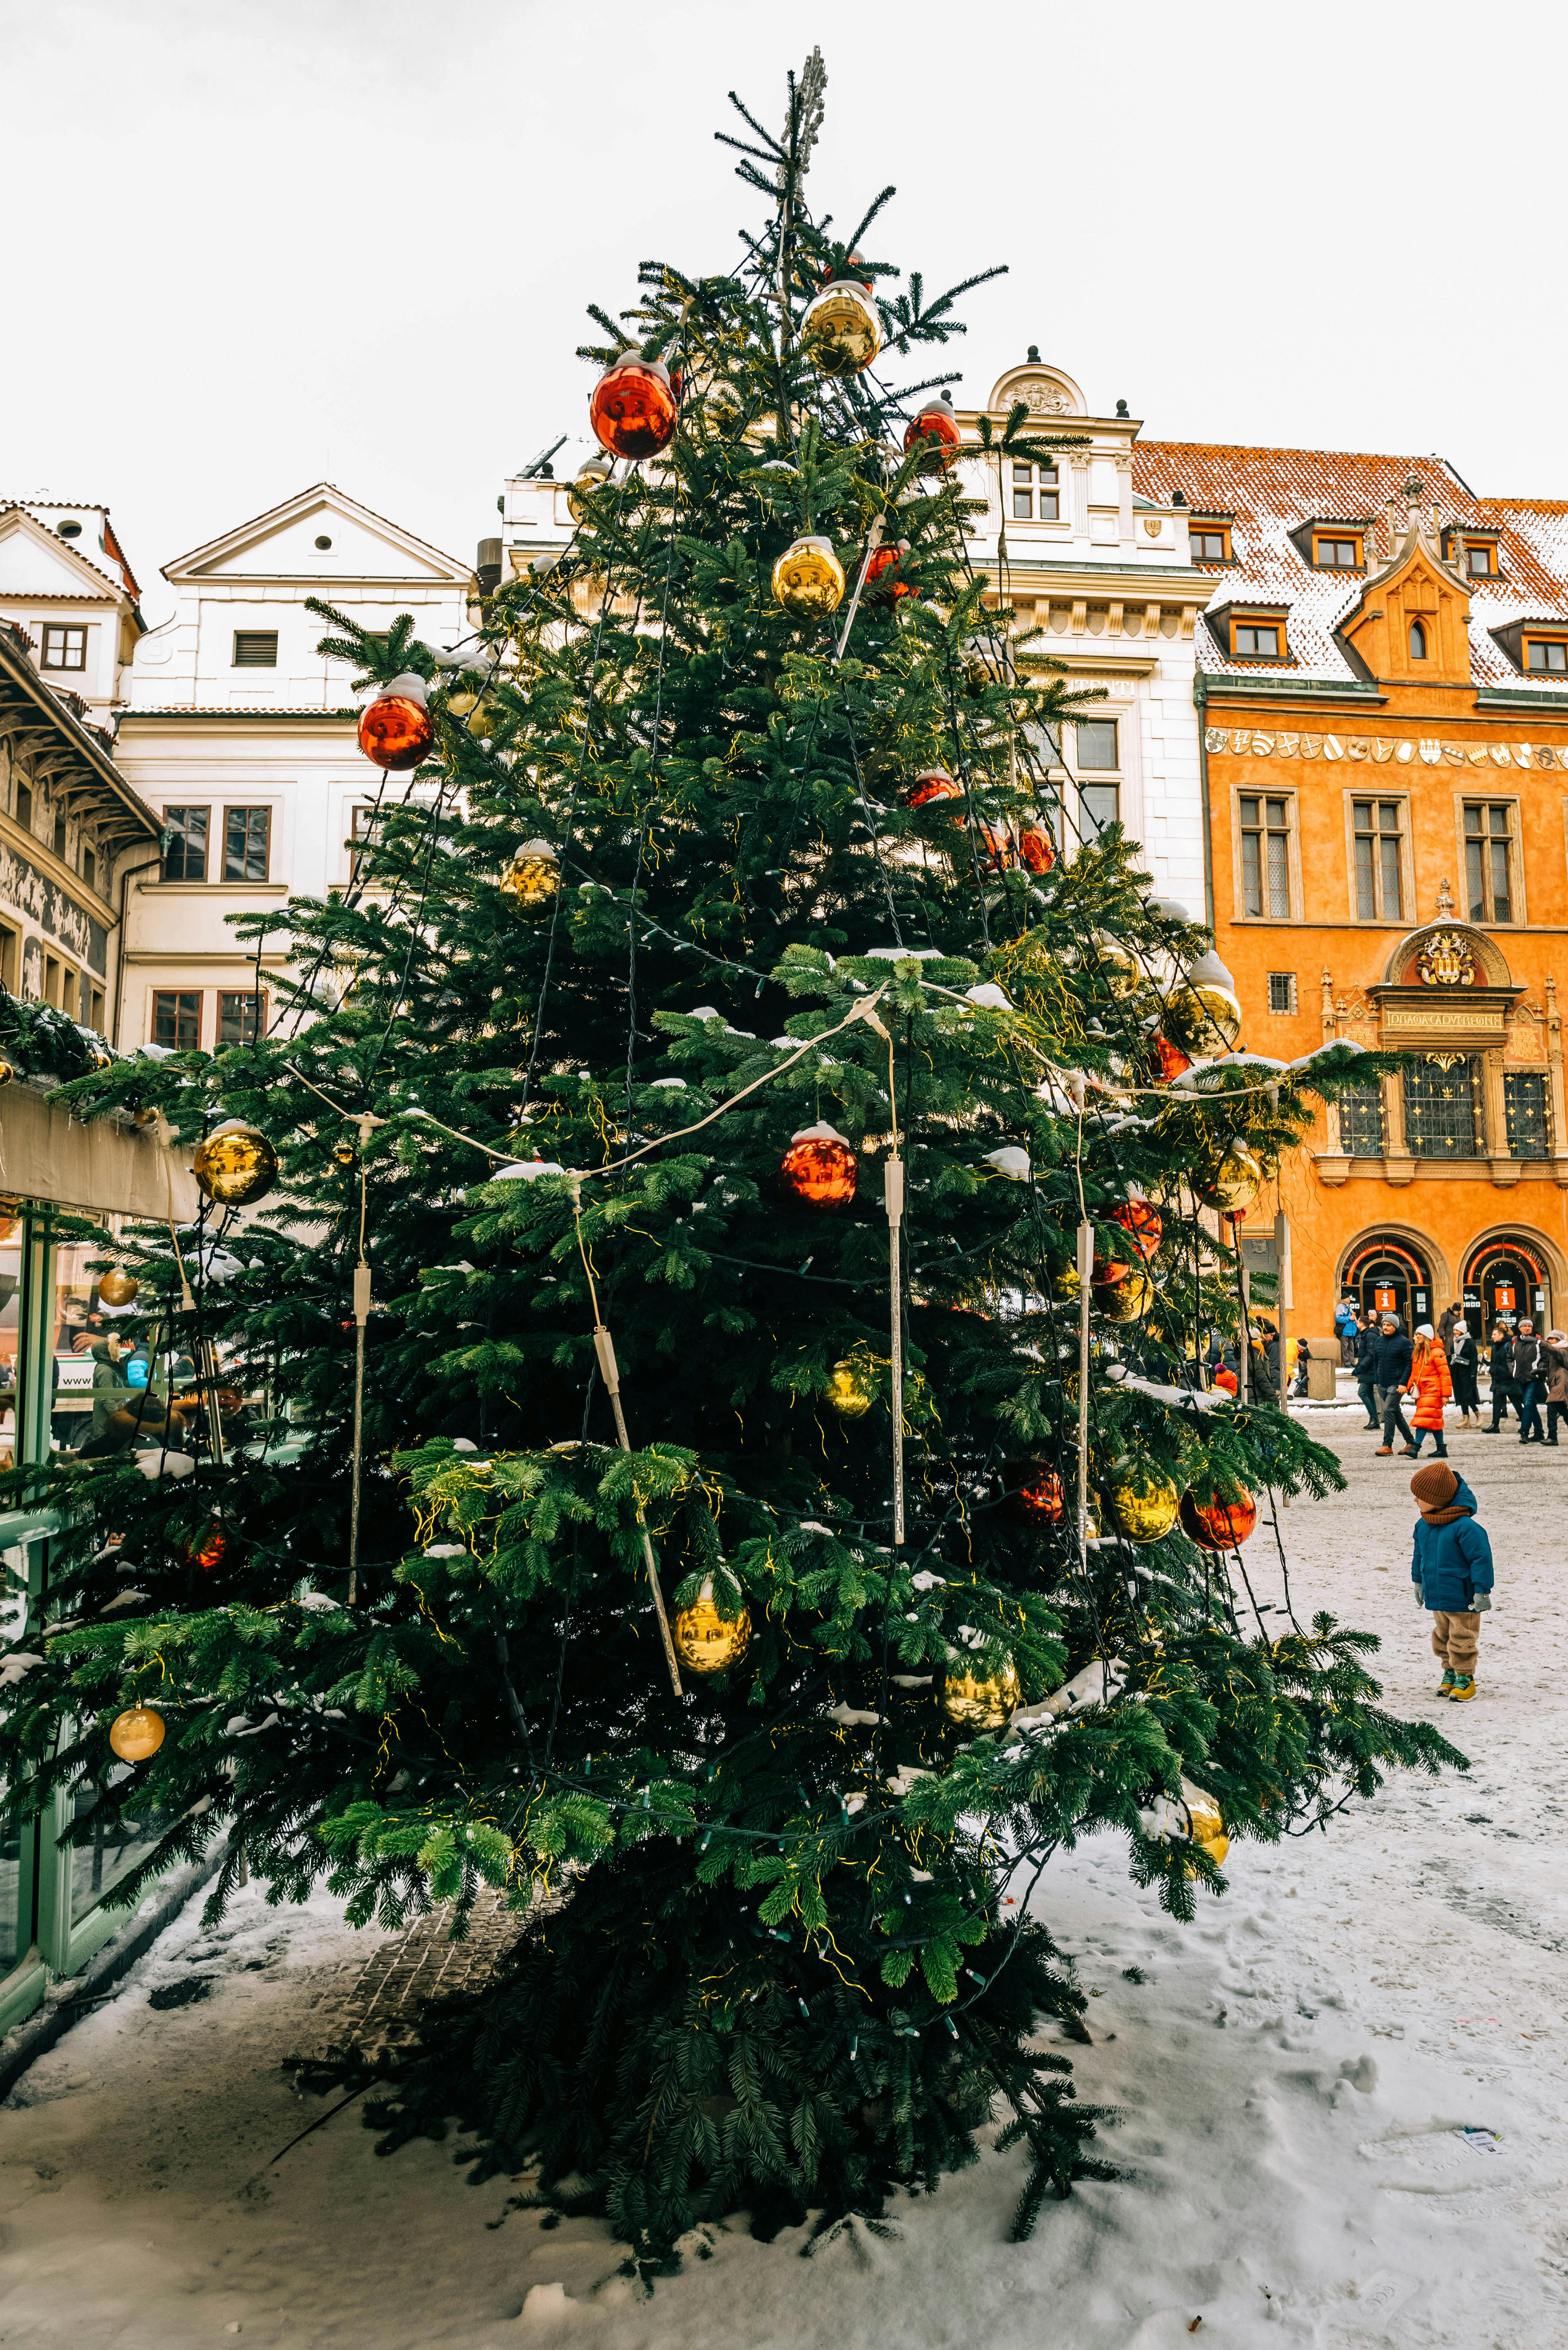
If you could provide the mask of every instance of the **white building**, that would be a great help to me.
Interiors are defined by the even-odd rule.
[[[321,484],[163,567],[178,601],[173,618],[138,644],[116,750],[121,771],[165,822],[163,864],[132,885],[127,923],[125,1000],[119,1043],[213,1047],[249,1037],[255,1015],[255,963],[226,918],[348,885],[356,837],[382,778],[358,749],[351,670],[316,650],[330,626],[304,606],[315,595],[378,632],[409,611],[422,641],[447,650],[468,632],[472,570],[328,484]],[[283,963],[281,945],[262,956],[262,1025],[267,1025],[266,973]]]
[[[108,726],[119,697],[121,673],[145,629],[139,608],[140,590],[115,536],[107,506],[16,500],[0,504],[0,616],[23,629],[34,665],[49,684],[67,697],[73,713],[99,727]]]

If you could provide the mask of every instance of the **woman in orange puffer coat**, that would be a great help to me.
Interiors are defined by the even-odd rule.
[[[1406,1449],[1412,1457],[1418,1457],[1427,1432],[1433,1433],[1435,1455],[1446,1458],[1443,1416],[1444,1405],[1452,1399],[1453,1386],[1447,1356],[1429,1324],[1417,1328],[1407,1395],[1416,1397],[1416,1408],[1410,1417],[1414,1441]]]

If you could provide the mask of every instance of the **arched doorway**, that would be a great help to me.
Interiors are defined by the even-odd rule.
[[[1393,1311],[1400,1316],[1407,1332],[1431,1317],[1432,1286],[1428,1264],[1405,1240],[1387,1235],[1376,1235],[1355,1246],[1346,1264],[1341,1284],[1342,1292],[1353,1295],[1362,1314]]]
[[[1552,1326],[1552,1287],[1550,1268],[1538,1245],[1507,1234],[1484,1243],[1472,1252],[1464,1270],[1463,1300],[1467,1322],[1479,1338],[1501,1323],[1511,1331],[1521,1318],[1532,1319],[1538,1333]]]

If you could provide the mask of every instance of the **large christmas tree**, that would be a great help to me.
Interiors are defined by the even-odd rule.
[[[536,2201],[598,2213],[653,2266],[696,2218],[747,2208],[759,2233],[814,2210],[830,2223],[967,2160],[997,2104],[1029,2159],[1017,2227],[1100,2163],[1063,2059],[1033,2044],[1043,2015],[1083,2037],[1082,2000],[1048,1936],[1050,1855],[1101,1825],[1125,1832],[1133,1877],[1182,1916],[1220,1877],[1226,1838],[1299,1833],[1398,1765],[1457,1760],[1434,1731],[1382,1712],[1363,1634],[1256,1607],[1239,1545],[1278,1495],[1336,1483],[1335,1464],[1270,1397],[1210,1386],[1210,1339],[1240,1329],[1233,1211],[1307,1127],[1316,1094],[1366,1075],[1348,1046],[1288,1071],[1236,1051],[1235,1008],[1201,930],[1157,899],[1117,830],[1084,841],[1045,773],[1068,693],[972,570],[950,411],[909,374],[960,328],[955,302],[859,255],[884,199],[842,240],[805,200],[822,78],[813,60],[776,140],[749,119],[740,168],[764,215],[728,276],[644,265],[635,306],[602,326],[594,412],[612,463],[578,482],[571,546],[493,593],[461,660],[338,624],[327,644],[381,689],[361,732],[387,766],[377,827],[349,889],[281,914],[296,976],[265,1039],[216,1053],[132,1057],[67,1089],[82,1114],[156,1107],[198,1154],[213,1200],[199,1229],[127,1243],[155,1399],[128,1413],[161,1441],[18,1474],[72,1513],[4,1718],[14,1802],[88,1776],[109,1814],[161,1808],[166,1833],[115,1898],[226,1837],[218,1902],[243,1865],[287,1898],[327,1872],[358,1921],[452,1902],[457,1928],[487,1886],[533,1915],[500,1979],[389,2071],[376,2110],[396,2137],[460,2116]],[[1048,456],[1022,409],[981,453]],[[174,1353],[195,1365],[202,1410],[167,1391]]]

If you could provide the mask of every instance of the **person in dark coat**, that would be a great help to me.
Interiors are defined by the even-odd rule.
[[[1413,1354],[1412,1341],[1404,1332],[1399,1315],[1390,1311],[1381,1315],[1378,1333],[1371,1356],[1376,1411],[1380,1420],[1384,1440],[1377,1450],[1378,1456],[1391,1455],[1396,1430],[1401,1434],[1407,1452],[1414,1450],[1412,1433],[1402,1410],[1402,1397],[1409,1381]]]
[[[1467,1323],[1461,1319],[1455,1323],[1448,1350],[1449,1366],[1452,1380],[1454,1400],[1461,1409],[1461,1428],[1479,1426],[1480,1408],[1478,1385],[1479,1356],[1475,1338]]]
[[[1500,1323],[1493,1327],[1489,1356],[1489,1364],[1492,1416],[1490,1427],[1482,1432],[1496,1433],[1506,1419],[1509,1404],[1512,1403],[1517,1417],[1519,1409],[1519,1397],[1512,1381],[1512,1336],[1506,1326]]]
[[[1511,1378],[1519,1393],[1517,1407],[1521,1424],[1521,1443],[1545,1441],[1538,1407],[1547,1386],[1546,1350],[1543,1343],[1535,1334],[1532,1321],[1521,1318],[1512,1351]]]
[[[1355,1365],[1358,1393],[1367,1415],[1367,1428],[1376,1430],[1380,1425],[1375,1398],[1374,1357],[1377,1333],[1376,1320],[1370,1313],[1363,1316],[1355,1335]]]
[[[1568,1335],[1559,1329],[1548,1334],[1545,1347],[1545,1360],[1547,1419],[1547,1443],[1554,1447],[1559,1443],[1557,1430],[1559,1419],[1568,1419]]]
[[[1490,1608],[1494,1575],[1490,1541],[1476,1521],[1477,1497],[1445,1461],[1435,1461],[1414,1472],[1409,1486],[1421,1512],[1415,1529],[1412,1570],[1417,1605],[1433,1614],[1432,1647],[1445,1669],[1437,1694],[1458,1702],[1474,1698],[1480,1613]]]

